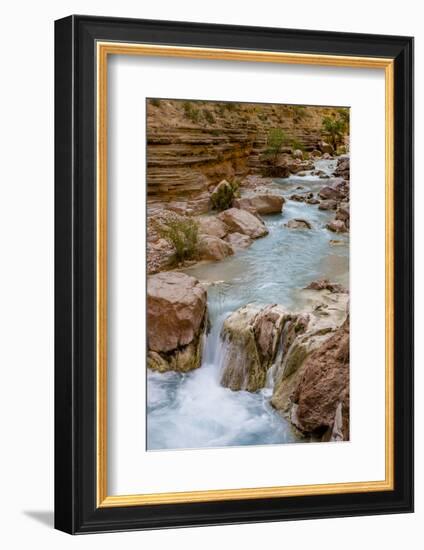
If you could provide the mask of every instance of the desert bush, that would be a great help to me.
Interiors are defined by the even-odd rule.
[[[265,151],[265,155],[271,158],[275,163],[280,152],[282,147],[287,141],[287,137],[285,133],[282,129],[278,128],[271,128],[268,134],[267,141],[267,146]]]
[[[154,227],[158,234],[172,245],[175,251],[175,259],[178,263],[195,258],[198,253],[200,239],[199,234],[199,226],[195,219],[176,215],[170,215],[165,221],[155,221]]]
[[[217,187],[211,196],[211,203],[213,208],[219,211],[225,210],[231,207],[232,202],[235,198],[239,197],[239,183],[236,179],[231,182],[232,183],[226,182],[217,186]]]
[[[156,98],[152,98],[151,100],[150,98],[150,102],[153,106],[157,107],[160,107],[161,101],[160,103],[160,99]]]

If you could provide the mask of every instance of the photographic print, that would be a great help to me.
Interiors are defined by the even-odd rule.
[[[349,108],[341,107],[178,100],[151,98],[147,100],[147,450],[338,441],[349,440]]]

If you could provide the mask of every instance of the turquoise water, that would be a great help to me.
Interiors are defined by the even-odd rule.
[[[147,376],[147,448],[151,450],[293,443],[299,440],[291,425],[270,406],[269,401],[272,394],[272,381],[263,389],[255,393],[242,391],[234,392],[219,385],[222,351],[219,335],[223,321],[231,312],[248,303],[278,303],[294,310],[302,308],[300,290],[313,280],[324,277],[348,287],[348,236],[336,235],[325,229],[325,224],[334,217],[334,212],[319,211],[317,206],[288,200],[285,204],[282,213],[263,217],[270,235],[255,241],[251,246],[220,262],[199,264],[184,271],[208,285],[208,308],[212,329],[205,339],[202,367],[188,374],[149,372]],[[284,196],[318,190],[330,181],[309,176],[275,180],[272,191]],[[312,230],[289,229],[283,226],[291,218],[304,218],[312,224]],[[316,166],[329,172],[334,168],[335,161],[319,161]],[[341,242],[336,246],[329,245],[332,238]]]

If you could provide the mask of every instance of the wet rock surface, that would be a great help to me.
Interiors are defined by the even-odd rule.
[[[147,317],[148,363],[149,368],[162,371],[169,370],[187,371],[200,366],[201,354],[201,337],[205,329],[207,319],[206,292],[196,279],[180,272],[165,272],[149,276],[147,282]]]

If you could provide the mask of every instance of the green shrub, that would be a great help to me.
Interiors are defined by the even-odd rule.
[[[211,196],[211,203],[213,208],[219,211],[225,210],[231,207],[232,203],[235,198],[239,197],[239,183],[236,179],[233,182],[224,184],[220,184],[215,190]]]
[[[199,235],[199,224],[192,218],[188,218],[176,215],[170,217],[164,222],[154,221],[154,227],[160,236],[169,242],[173,247],[175,251],[175,259],[178,263],[193,259],[197,256],[198,252],[200,238]]]
[[[343,137],[347,131],[346,120],[339,115],[338,117],[331,117],[327,116],[322,119],[322,130],[324,135],[327,139],[330,144],[336,150],[338,146],[342,141]]]
[[[268,134],[267,141],[267,146],[265,151],[265,155],[271,158],[275,163],[280,152],[282,147],[287,141],[287,137],[285,133],[282,129],[278,128],[271,128]]]
[[[156,98],[152,98],[151,100],[150,98],[150,103],[154,106],[156,107],[160,107],[161,103],[160,99]]]

